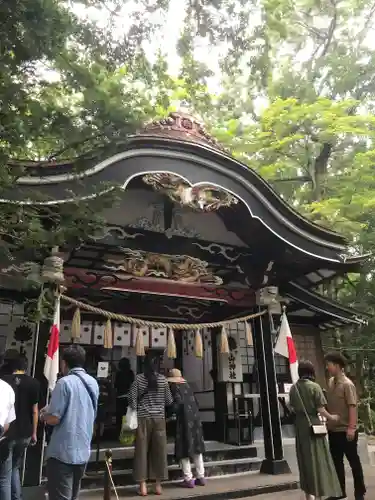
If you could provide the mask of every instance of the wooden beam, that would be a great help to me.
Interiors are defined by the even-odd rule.
[[[66,287],[74,289],[111,290],[120,292],[147,293],[158,295],[200,299],[204,299],[214,302],[221,302],[240,307],[252,307],[255,303],[255,290],[251,289],[238,289],[227,287],[200,284],[194,285],[174,281],[140,278],[136,278],[132,276],[119,273],[94,271],[86,269],[67,267],[64,271],[66,279]]]

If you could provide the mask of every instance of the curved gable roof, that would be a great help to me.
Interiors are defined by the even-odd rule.
[[[258,219],[270,231],[288,245],[315,258],[336,262],[344,263],[352,259],[347,250],[347,242],[343,236],[315,224],[303,217],[282,199],[271,186],[252,169],[210,144],[194,141],[190,138],[172,137],[151,132],[129,137],[126,146],[122,145],[122,150],[99,161],[91,159],[83,170],[77,171],[76,163],[27,163],[27,175],[18,179],[19,190],[11,190],[3,195],[0,203],[37,204],[56,205],[73,201],[72,193],[83,199],[97,196],[100,191],[108,190],[108,183],[126,187],[132,179],[150,172],[167,172],[179,176],[192,186],[209,184],[216,188],[228,191],[244,203],[253,218]]]

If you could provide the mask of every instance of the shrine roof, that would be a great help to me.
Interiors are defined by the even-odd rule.
[[[281,292],[283,296],[290,300],[287,309],[287,313],[290,321],[294,321],[298,318],[302,318],[306,321],[310,320],[318,325],[322,331],[353,325],[365,325],[372,316],[361,311],[348,307],[342,305],[311,290],[307,290],[303,287],[295,283],[291,282],[283,288]]]
[[[12,162],[14,166],[22,164],[26,169],[26,175],[17,180],[19,188],[4,193],[0,202],[21,204],[56,205],[73,201],[72,192],[76,198],[88,199],[108,190],[108,184],[130,188],[134,180],[142,179],[148,189],[158,190],[170,197],[173,203],[179,203],[197,210],[215,210],[230,230],[237,234],[248,245],[254,238],[253,234],[249,237],[247,229],[254,224],[275,239],[280,241],[296,254],[303,253],[309,259],[317,259],[347,267],[360,264],[370,255],[356,256],[350,253],[346,239],[341,235],[309,221],[284,201],[268,183],[254,170],[232,157],[218,142],[205,132],[203,125],[197,120],[183,113],[172,113],[167,119],[147,124],[142,130],[117,145],[112,145],[111,154],[104,149],[84,161],[80,159],[70,162]],[[268,243],[272,245],[272,237]]]

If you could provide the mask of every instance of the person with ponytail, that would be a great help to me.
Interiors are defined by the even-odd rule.
[[[140,484],[139,496],[147,496],[147,481],[155,481],[155,494],[162,495],[161,481],[168,479],[167,460],[166,414],[165,409],[174,403],[167,379],[157,371],[157,356],[149,350],[144,361],[144,368],[142,374],[137,375],[129,391],[129,405],[131,409],[137,412],[138,424],[136,431],[133,474],[135,481]]]

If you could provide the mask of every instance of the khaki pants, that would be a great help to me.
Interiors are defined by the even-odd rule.
[[[133,472],[135,481],[140,482],[150,480],[164,480],[168,479],[167,462],[167,450],[166,427],[165,419],[157,418],[139,418],[136,433],[134,460],[134,468]]]

